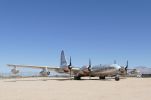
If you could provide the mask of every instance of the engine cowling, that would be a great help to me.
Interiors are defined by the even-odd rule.
[[[14,68],[10,71],[14,74],[18,74],[19,72],[20,71],[15,68]]]
[[[89,71],[87,66],[83,66],[81,69],[84,73],[88,73]]]
[[[87,66],[83,66],[80,70],[81,71],[77,74],[80,76],[88,76],[89,75],[89,71]]]
[[[49,76],[50,74],[50,72],[48,71],[43,71],[43,69],[40,73],[40,75],[45,76]]]
[[[126,71],[124,67],[121,67],[119,70],[119,74],[123,76],[127,75],[126,74]]]

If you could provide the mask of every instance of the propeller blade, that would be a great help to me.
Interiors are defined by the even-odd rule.
[[[128,67],[128,59],[127,62],[125,69],[129,68]]]
[[[68,66],[69,70],[70,69],[72,65],[71,60],[71,56],[70,58],[70,62]]]
[[[70,64],[68,65],[72,66],[71,59],[71,55],[70,57]]]
[[[129,64],[127,59],[126,67],[125,68],[127,74],[127,72],[128,66]]]
[[[89,59],[89,64],[88,68],[89,74],[89,79],[91,79],[91,59]]]
[[[70,57],[70,62],[68,66],[70,75],[70,80],[71,78],[71,72],[72,68],[71,65],[72,67],[71,59],[71,55]]]
[[[89,63],[88,70],[91,71],[91,59],[89,59]]]

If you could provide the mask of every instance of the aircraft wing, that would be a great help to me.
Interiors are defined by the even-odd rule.
[[[12,67],[16,67],[25,68],[29,68],[40,69],[47,68],[52,69],[56,69],[58,67],[52,67],[44,66],[40,66],[28,65],[19,65],[11,64],[7,64],[7,66]]]
[[[59,73],[65,73],[62,68],[58,67],[48,67],[46,68],[50,71],[55,71]],[[77,67],[73,67],[71,71],[72,74],[75,74],[79,72],[80,70],[81,69]]]
[[[60,72],[61,69],[62,71],[62,68],[58,67],[45,66],[41,66],[27,65],[21,65],[11,64],[7,64],[8,67],[12,67],[25,68],[29,68],[38,69],[42,69],[47,68],[47,70],[52,71]],[[77,68],[73,67],[71,71],[72,71],[73,74],[78,73],[80,69],[81,68]]]

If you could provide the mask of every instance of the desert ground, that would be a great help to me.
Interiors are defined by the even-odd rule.
[[[116,81],[113,79],[100,80],[96,79],[88,80],[88,78],[86,78],[82,80],[71,80],[64,78],[50,78],[52,77],[46,78],[37,77],[35,78],[28,78],[0,79],[0,100],[150,100],[151,98],[151,78],[131,78],[121,79],[120,81]]]

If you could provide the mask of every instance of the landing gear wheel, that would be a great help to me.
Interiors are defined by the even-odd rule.
[[[121,80],[120,79],[120,78],[116,76],[115,79],[117,81]]]
[[[99,79],[102,80],[103,79],[104,81],[105,77],[106,76],[99,76]]]
[[[74,76],[74,80],[81,80],[81,77],[79,76]]]
[[[50,74],[50,72],[47,72],[48,77]]]

